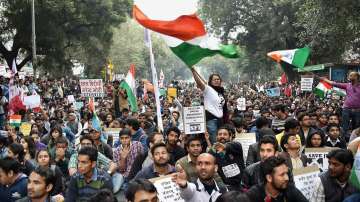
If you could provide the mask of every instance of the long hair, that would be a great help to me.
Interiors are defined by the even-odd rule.
[[[208,81],[208,85],[214,89],[216,91],[224,96],[225,91],[223,87],[219,86],[214,86],[211,84],[211,80],[212,81],[214,76],[220,77],[219,78],[222,83],[222,80],[219,74],[215,73],[213,75],[212,73],[209,77]]]

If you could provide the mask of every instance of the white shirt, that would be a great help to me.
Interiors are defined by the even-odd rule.
[[[211,198],[211,202],[215,202],[216,200],[221,194],[217,185],[215,181],[216,188],[212,192],[210,196],[206,190],[205,190],[204,186],[198,178],[197,181],[198,187],[193,183],[187,182],[187,187],[183,189],[181,187],[180,190],[180,196],[187,202],[209,202]]]
[[[225,103],[225,100],[223,96],[216,91],[211,87],[207,85],[205,85],[204,94],[204,105],[205,109],[213,115],[218,118],[222,118],[223,116],[223,107]]]

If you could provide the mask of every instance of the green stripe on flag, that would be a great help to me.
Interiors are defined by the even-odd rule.
[[[306,47],[299,49],[296,51],[295,51],[294,57],[292,63],[292,65],[297,66],[295,67],[303,68],[310,54],[310,49],[309,47]]]
[[[133,92],[133,91],[127,83],[128,82],[122,81],[120,84],[120,88],[125,89],[128,97],[127,99],[130,105],[132,113],[133,112],[137,112],[138,110],[137,104],[137,100]]]
[[[225,57],[230,58],[237,58],[239,57],[235,45],[220,45],[220,49],[218,50],[212,50],[207,48],[203,48],[197,45],[193,45],[185,42],[175,47],[171,47],[171,50],[186,64],[190,67],[191,67],[197,63],[202,59],[205,57],[213,56],[217,54],[219,54]]]
[[[320,98],[324,98],[325,96],[325,91],[321,90],[317,88],[314,89],[314,94],[320,97]]]

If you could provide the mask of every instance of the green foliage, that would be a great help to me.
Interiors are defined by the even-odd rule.
[[[360,17],[360,2],[356,0],[346,0],[342,1],[330,0],[271,0],[267,1],[261,0],[224,0],[220,1],[208,0],[201,0],[202,12],[203,18],[209,21],[208,26],[213,33],[221,35],[224,41],[231,40],[245,48],[249,63],[243,63],[244,72],[251,72],[255,75],[276,69],[272,61],[266,57],[266,53],[271,51],[285,49],[292,49],[309,45],[313,51],[312,54],[310,64],[315,64],[329,62],[339,62],[343,61],[345,52],[351,50],[355,53],[360,53],[359,27]]]
[[[44,67],[48,70],[54,69],[57,73],[68,73],[71,66],[71,60],[75,59],[84,64],[89,73],[95,73],[105,62],[112,39],[112,28],[118,25],[126,20],[125,16],[129,12],[130,4],[129,0],[88,0],[84,1],[74,0],[35,0],[37,54],[42,56],[38,64]],[[6,60],[9,66],[14,58],[25,58],[23,62],[19,63],[18,68],[19,70],[27,61],[31,60],[31,13],[30,0],[0,0],[0,4],[4,6],[3,10],[0,10],[0,38],[2,43],[0,43],[0,56]],[[14,45],[8,50],[5,44],[12,44]]]

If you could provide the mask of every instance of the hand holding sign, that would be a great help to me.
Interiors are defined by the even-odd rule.
[[[187,177],[185,172],[183,168],[178,164],[176,166],[177,173],[174,173],[172,176],[172,181],[176,183],[177,185],[181,187],[185,187],[187,184]]]

